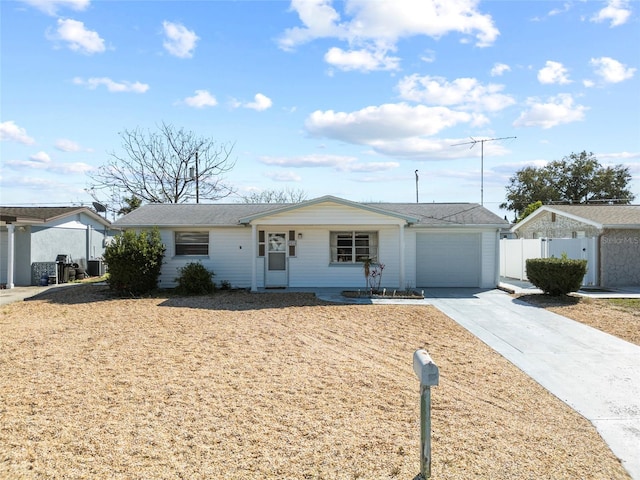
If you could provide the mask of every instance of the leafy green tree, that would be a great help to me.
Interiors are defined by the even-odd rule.
[[[629,168],[619,165],[612,167],[603,167],[592,153],[584,151],[578,154],[574,153],[560,160],[553,161],[542,167],[525,167],[510,178],[505,202],[501,204],[500,208],[516,212],[517,216],[521,217],[527,206],[538,201],[544,204],[563,203],[590,203],[598,201],[605,201],[615,203],[630,203],[635,197],[627,186],[632,179]]]
[[[138,233],[133,230],[127,230],[115,237],[112,243],[106,247],[103,257],[108,268],[109,276],[107,282],[111,290],[120,295],[138,296],[152,291],[157,288],[158,280],[164,257],[165,247],[162,243],[158,227],[154,227],[152,230],[144,230]]]
[[[517,220],[518,222],[522,220],[528,216],[539,208],[543,206],[543,204],[540,200],[536,202],[532,203],[527,206],[522,213],[522,214]]]
[[[123,200],[126,205],[120,208],[117,213],[119,215],[124,215],[130,213],[134,210],[138,208],[142,205],[142,200],[134,195],[130,197],[125,197]]]

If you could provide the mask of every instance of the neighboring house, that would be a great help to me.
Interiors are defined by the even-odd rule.
[[[74,262],[86,269],[88,265],[88,261],[102,257],[107,240],[111,235],[110,222],[87,207],[2,207],[0,209],[0,284],[11,288],[15,285],[22,286],[38,284],[40,271],[35,267],[40,264],[54,262],[59,254],[69,255]],[[39,265],[46,269],[48,265]]]
[[[160,277],[161,287],[173,287],[180,267],[190,262],[199,261],[215,274],[214,281],[244,288],[325,287],[366,288],[362,259],[371,258],[384,265],[381,286],[390,289],[451,286],[493,288],[498,284],[498,243],[500,230],[508,223],[478,204],[358,203],[330,196],[325,196],[296,204],[154,204],[142,206],[113,223],[115,228],[140,230],[158,226],[162,240],[166,247],[165,260]]]
[[[528,239],[536,238],[557,239],[592,239],[595,247],[596,285],[604,287],[640,285],[640,205],[555,205],[541,207],[514,226],[512,230],[519,238]]]

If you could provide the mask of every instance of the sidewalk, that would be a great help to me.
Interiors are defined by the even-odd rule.
[[[8,289],[0,289],[0,306],[9,304],[14,302],[21,301],[55,288],[70,288],[76,285],[81,285],[78,283],[67,283],[65,284],[43,286],[21,286]]]

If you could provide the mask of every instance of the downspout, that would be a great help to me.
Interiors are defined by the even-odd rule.
[[[252,223],[251,225],[252,231],[252,236],[251,234],[252,242],[251,252],[252,258],[252,262],[251,285],[251,292],[257,292],[257,270],[256,266],[257,260],[257,225]]]
[[[91,249],[92,233],[92,229],[91,225],[87,225],[86,232],[86,263],[85,267],[88,268],[88,262],[91,257]]]
[[[498,227],[495,234],[495,248],[494,271],[494,281],[496,288],[500,282],[500,243],[501,242],[500,235],[500,230]]]
[[[399,227],[399,246],[400,244],[399,259],[400,264],[399,267],[399,284],[398,288],[403,290],[406,285],[405,278],[405,239],[404,224],[400,222]]]
[[[14,288],[14,264],[15,260],[14,247],[14,242],[15,228],[14,224],[7,224],[8,232],[8,242],[7,275],[7,288],[10,289]]]
[[[602,284],[602,273],[603,269],[602,262],[602,256],[601,252],[602,246],[602,239],[604,232],[598,233],[597,241],[596,258],[598,269],[597,267],[597,272],[596,285],[600,287],[606,286]]]

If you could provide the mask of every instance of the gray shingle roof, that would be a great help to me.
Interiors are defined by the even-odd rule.
[[[41,222],[45,223],[55,219],[65,217],[77,213],[84,212],[100,218],[106,224],[110,224],[108,220],[104,219],[92,210],[86,207],[80,206],[54,207],[22,207],[0,206],[0,216],[3,221],[28,223],[33,222]]]
[[[191,226],[230,226],[239,225],[240,219],[244,219],[298,205],[303,207],[305,203],[318,202],[314,200],[300,204],[154,204],[144,205],[114,222],[115,227],[147,227],[151,226],[168,227]],[[460,203],[429,203],[421,204],[399,203],[361,203],[349,202],[349,204],[383,210],[389,213],[417,219],[420,226],[483,225],[493,225],[502,226],[509,225],[506,221],[478,204]]]
[[[478,204],[472,203],[376,203],[371,205],[386,210],[417,218],[419,220],[418,225],[438,225],[442,226],[447,225],[495,225],[508,226],[509,223],[484,207]]]
[[[602,225],[605,227],[614,225],[619,226],[640,227],[640,205],[551,205],[547,208],[557,211],[583,218]]]

